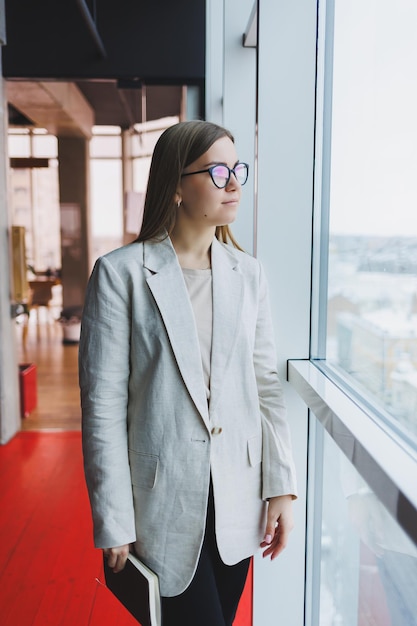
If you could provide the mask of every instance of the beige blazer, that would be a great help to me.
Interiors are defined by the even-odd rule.
[[[214,240],[212,247],[213,317],[210,399],[208,407],[195,321],[185,282],[169,237],[160,243],[132,243],[98,259],[89,282],[83,315],[79,359],[85,473],[92,509],[96,547],[112,547],[134,542],[137,553],[159,576],[163,596],[179,595],[189,584],[195,571],[203,539],[210,477],[213,483],[218,549],[224,562],[231,565],[257,552],[265,527],[266,499],[275,495],[296,494],[295,474],[280,382],[276,370],[276,355],[265,279],[259,262],[249,255]]]

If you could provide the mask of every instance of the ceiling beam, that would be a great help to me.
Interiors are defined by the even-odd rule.
[[[6,81],[6,89],[7,99],[14,107],[28,118],[33,121],[36,126],[47,129],[48,132],[56,136],[74,136],[90,138],[92,134],[92,127],[95,123],[93,110],[76,85],[67,82],[43,81],[34,82],[30,81]]]

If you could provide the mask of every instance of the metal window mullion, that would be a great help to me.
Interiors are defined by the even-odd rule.
[[[332,104],[333,74],[334,0],[318,0],[318,26],[316,92],[316,109],[313,216],[312,229],[312,260],[310,342],[310,358],[326,358],[328,279],[330,196]],[[318,626],[320,622],[323,492],[324,436],[324,429],[309,409],[307,508],[307,516],[305,609],[304,624],[311,626]]]
[[[306,543],[305,569],[306,573],[305,600],[305,612],[304,625],[318,626],[320,622],[321,557],[322,535],[323,491],[324,440],[324,429],[309,409],[308,414],[309,431],[308,436],[307,489]]]
[[[312,295],[311,312],[311,334],[310,357],[316,359],[326,359],[328,288],[329,229],[330,211],[331,155],[332,119],[333,63],[334,31],[334,0],[319,1],[318,31],[317,95],[316,118],[315,163],[313,229]]]

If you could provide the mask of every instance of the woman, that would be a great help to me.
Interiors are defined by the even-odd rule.
[[[238,160],[233,138],[228,130],[206,121],[179,122],[165,131],[156,144],[151,165],[142,226],[138,240],[98,259],[90,279],[84,309],[79,358],[85,468],[94,521],[95,545],[103,549],[114,572],[122,570],[130,547],[159,575],[164,625],[231,626],[244,585],[250,558],[261,546],[264,556],[274,558],[284,549],[292,524],[292,499],[296,497],[295,477],[281,387],[276,372],[276,358],[265,278],[258,261],[239,249],[227,226],[234,221],[249,167]]]

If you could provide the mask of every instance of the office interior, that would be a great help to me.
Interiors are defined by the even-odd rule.
[[[417,3],[413,0],[371,2],[360,0],[211,0],[143,2],[101,0],[39,3],[22,0],[0,0],[1,83],[0,88],[0,436],[2,446],[8,446],[27,424],[20,405],[22,342],[39,334],[39,350],[48,328],[58,336],[57,350],[76,349],[78,315],[88,277],[96,257],[135,238],[151,150],[162,129],[179,120],[204,118],[228,127],[235,136],[239,157],[251,166],[233,233],[244,249],[261,260],[268,278],[277,346],[278,371],[284,386],[299,483],[299,497],[295,504],[295,528],[285,552],[271,565],[255,555],[250,623],[256,626],[414,626],[417,622],[417,240],[415,165],[417,87],[413,63],[417,53]],[[23,225],[26,251],[23,283],[30,291],[19,295],[12,237],[21,238]],[[19,221],[19,189],[28,184],[32,195],[25,203],[39,223]],[[45,281],[50,289],[46,308],[32,297]]]

